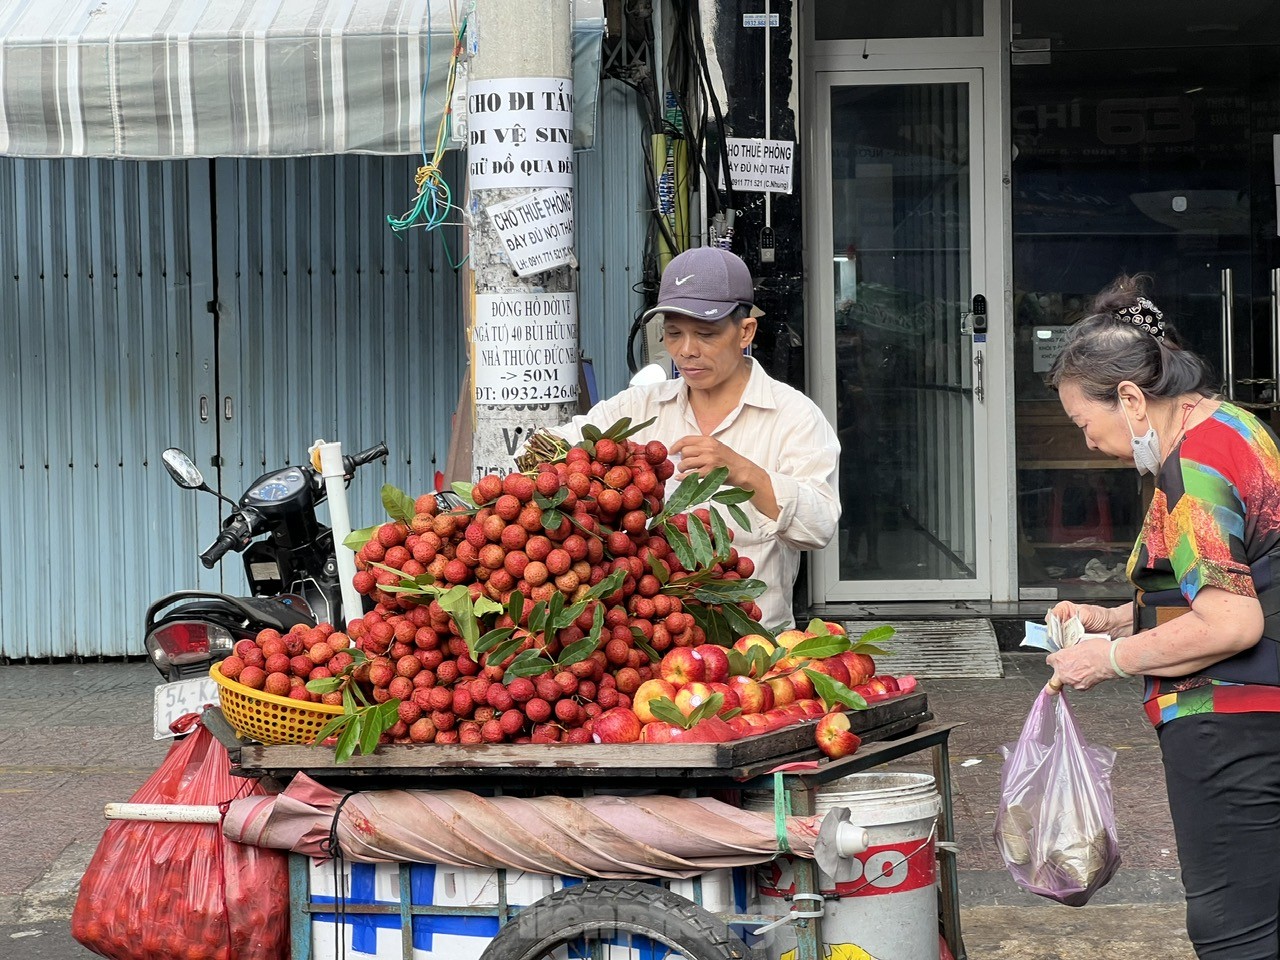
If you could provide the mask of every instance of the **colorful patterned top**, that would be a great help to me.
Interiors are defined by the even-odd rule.
[[[1203,587],[1214,587],[1245,596],[1256,596],[1249,565],[1280,546],[1280,451],[1272,431],[1252,414],[1224,401],[1211,417],[1190,429],[1165,461],[1158,476],[1155,493],[1128,564],[1128,575],[1135,587],[1148,592],[1178,589],[1189,605]],[[1156,727],[1177,717],[1201,713],[1280,712],[1280,687],[1225,682],[1204,677],[1168,678],[1147,676],[1145,680],[1144,707]]]

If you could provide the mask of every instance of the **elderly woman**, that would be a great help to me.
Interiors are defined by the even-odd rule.
[[[1133,278],[1123,277],[1096,299],[1093,314],[1075,325],[1049,376],[1067,414],[1081,430],[1088,447],[1133,464],[1140,473],[1155,475],[1155,492],[1127,567],[1136,600],[1116,608],[1062,602],[1052,612],[1062,620],[1078,614],[1087,631],[1111,634],[1112,640],[1091,639],[1049,655],[1051,691],[1067,685],[1082,691],[1108,679],[1142,677],[1144,710],[1157,729],[1187,900],[1187,929],[1200,958],[1276,960],[1280,950],[1276,926],[1280,907],[1280,599],[1280,505],[1280,454],[1274,434],[1251,413],[1213,396],[1207,364],[1183,347],[1176,333]]]

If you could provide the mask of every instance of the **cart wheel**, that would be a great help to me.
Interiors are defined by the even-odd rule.
[[[757,955],[717,917],[688,900],[658,886],[634,881],[603,881],[565,888],[520,911],[494,938],[481,956],[481,960],[573,960],[595,958],[624,960],[638,956],[660,960],[755,960]]]

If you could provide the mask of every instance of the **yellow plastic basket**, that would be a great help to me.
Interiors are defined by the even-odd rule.
[[[342,707],[303,702],[254,689],[224,677],[215,663],[210,670],[210,674],[220,688],[220,706],[223,714],[239,736],[251,738],[266,745],[287,744],[311,744],[321,729],[336,716],[344,712]]]

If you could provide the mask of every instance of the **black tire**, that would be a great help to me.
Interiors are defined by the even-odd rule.
[[[587,944],[622,934],[645,937],[672,950],[671,956],[691,960],[756,960],[757,955],[717,917],[683,897],[655,885],[632,881],[606,881],[585,883],[558,891],[521,910],[494,938],[481,956],[481,960],[545,960],[558,948],[578,944]],[[578,948],[567,956],[595,956]]]

